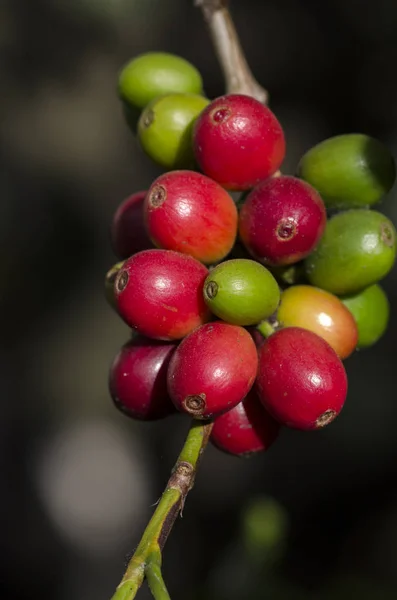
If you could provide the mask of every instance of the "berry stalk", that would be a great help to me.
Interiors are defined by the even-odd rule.
[[[181,452],[175,464],[163,494],[134,554],[129,563],[123,578],[111,600],[133,600],[136,595],[146,576],[154,598],[161,600],[167,600],[169,596],[161,575],[161,553],[178,514],[182,512],[187,495],[193,487],[198,465],[202,454],[208,442],[213,424],[207,421],[193,421]]]
[[[268,99],[268,92],[257,82],[250,69],[241,46],[235,26],[228,8],[229,0],[195,0],[195,5],[201,9],[209,30],[212,40],[225,80],[227,94],[242,94],[253,97],[262,103],[267,105]]]

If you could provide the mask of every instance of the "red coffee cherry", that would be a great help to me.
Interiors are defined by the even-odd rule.
[[[311,253],[319,241],[324,231],[326,223],[326,212],[324,204],[317,191],[308,184],[294,177],[288,176],[281,176],[276,178],[272,178],[260,184],[249,193],[240,211],[239,218],[239,234],[244,245],[255,258],[265,264],[274,266],[287,265],[297,262]]]
[[[321,428],[330,423],[341,411],[347,395],[347,377],[343,364],[329,344],[313,332],[295,327],[290,327],[278,331],[269,337],[261,349],[259,355],[259,365],[256,389],[260,400],[264,406],[277,421],[286,426],[303,430],[308,430]]]
[[[111,245],[116,256],[121,259],[127,258],[140,251],[153,248],[153,244],[146,231],[144,223],[143,206],[147,191],[140,191],[133,194],[120,204],[114,215],[110,229]]]
[[[280,426],[269,414],[263,407],[260,402],[255,391],[252,389],[244,400],[230,410],[216,418],[214,424],[211,435],[211,442],[219,449],[227,453],[238,456],[248,456],[254,453],[267,450],[272,444],[279,434]]]
[[[169,341],[180,339],[187,335],[200,325],[209,320],[210,314],[203,297],[203,285],[208,273],[207,268],[192,257],[166,250],[154,249],[138,253],[126,260],[115,278],[115,300],[118,312],[127,324],[141,334],[151,338]]]
[[[231,250],[235,241],[237,233],[237,209],[230,195],[217,183],[204,175],[191,171],[182,171],[178,170],[166,173],[157,178],[149,189],[144,205],[144,212],[147,229],[152,240],[159,247],[177,251],[190,255],[204,263],[211,264],[222,260]]]
[[[230,94],[216,99],[207,106],[197,119],[194,129],[193,141],[196,159],[203,172],[227,189],[234,190],[247,190],[275,173],[279,168],[285,156],[285,139],[281,125],[270,109],[253,98],[244,95]]]
[[[207,419],[233,408],[237,404],[245,397],[252,386],[257,372],[258,360],[257,352],[253,339],[244,328],[218,321],[213,323],[208,323],[198,328],[181,342],[171,360],[168,372],[168,389],[171,397],[177,409],[199,419]]]
[[[176,348],[176,344],[150,340],[141,336],[137,336],[131,341],[124,345],[115,358],[110,369],[109,380],[109,389],[113,400],[117,408],[132,418],[140,420],[156,420],[164,417],[176,411],[167,391],[167,370],[172,354]]]

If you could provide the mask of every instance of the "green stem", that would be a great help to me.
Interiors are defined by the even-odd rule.
[[[153,515],[146,528],[139,544],[129,563],[123,578],[111,600],[133,600],[142,584],[144,579],[149,557],[161,553],[170,532],[178,515],[183,509],[187,495],[193,486],[198,465],[202,454],[207,444],[212,428],[212,423],[207,421],[193,421],[181,452],[174,467],[166,487]]]
[[[159,551],[149,557],[145,571],[145,573],[149,587],[153,596],[155,600],[171,600],[169,594],[162,576],[161,565],[161,552]]]
[[[275,329],[267,320],[263,320],[258,326],[257,324],[257,330],[266,338],[270,337],[276,330]]]

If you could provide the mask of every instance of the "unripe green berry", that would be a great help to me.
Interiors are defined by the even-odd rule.
[[[376,211],[361,209],[356,209],[337,214],[328,221],[325,232],[316,249],[305,261],[306,276],[311,284],[338,295],[353,294],[381,280],[390,270],[394,263],[396,252],[396,231],[392,222],[384,215]]]
[[[298,166],[297,175],[315,187],[322,197],[327,208],[345,209],[369,206],[376,204],[390,190],[394,183],[396,175],[395,162],[388,148],[377,140],[362,134],[348,134],[329,138],[310,149],[302,158]]]
[[[341,300],[354,316],[357,325],[359,337],[357,347],[364,348],[371,346],[379,340],[386,330],[389,319],[390,307],[388,299],[383,289],[377,283],[354,295],[342,297]]]
[[[280,291],[275,279],[268,269],[253,260],[243,259],[236,259],[223,262],[212,269],[204,284],[204,298],[207,305],[213,313],[221,319],[231,324],[246,326],[256,324],[272,315],[277,309],[280,299]]]
[[[192,94],[178,94],[165,95],[155,99],[149,103],[141,115],[138,124],[138,137],[144,151],[158,164],[168,169],[192,169],[195,163],[192,142],[192,133],[194,122],[203,109],[209,104],[209,100],[200,95]]]
[[[119,96],[127,105],[142,109],[150,102],[158,96],[171,93],[185,93],[202,94],[202,79],[200,74],[194,66],[184,59],[172,54],[161,52],[150,52],[138,56],[125,65],[119,76],[118,87]]]

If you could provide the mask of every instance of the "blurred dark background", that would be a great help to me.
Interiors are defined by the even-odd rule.
[[[183,55],[201,70],[209,98],[223,93],[223,80],[200,14],[191,0],[2,0],[0,4],[0,104],[1,175],[0,232],[1,305],[0,370],[1,399],[0,442],[1,480],[0,597],[9,600],[37,597],[43,600],[109,600],[123,572],[126,555],[133,549],[168,477],[188,426],[183,418],[155,424],[135,424],[116,411],[108,397],[107,382],[109,363],[130,334],[103,299],[103,276],[114,261],[108,239],[108,225],[116,206],[130,193],[148,186],[159,171],[145,158],[124,123],[115,87],[120,66],[142,51],[163,50]],[[164,571],[173,598],[222,599],[396,598],[397,594],[397,407],[396,403],[397,277],[396,268],[384,282],[392,307],[389,331],[374,349],[356,354],[346,362],[350,384],[348,401],[341,417],[328,429],[311,435],[286,430],[269,453],[250,460],[237,460],[208,448],[194,490],[165,550]],[[285,172],[293,173],[301,154],[313,144],[336,133],[365,132],[384,141],[397,155],[397,3],[393,0],[366,3],[355,0],[234,0],[231,7],[251,66],[260,82],[271,91],[271,106],[284,126],[288,144]],[[394,190],[380,208],[397,223],[397,198]]]

